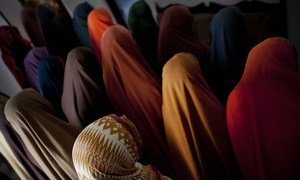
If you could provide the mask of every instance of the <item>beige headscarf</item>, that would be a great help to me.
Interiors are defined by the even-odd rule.
[[[72,146],[79,132],[77,128],[62,120],[56,117],[54,108],[51,103],[38,94],[39,93],[32,89],[25,89],[10,99],[5,106],[5,115],[10,125],[20,138],[20,139],[30,153],[34,160],[40,168],[42,172],[46,174],[49,179],[77,179],[77,175],[73,166],[71,154],[72,150]]]
[[[74,166],[80,179],[154,179],[168,179],[163,176],[151,166],[144,166],[138,162],[141,151],[142,141],[137,130],[131,121],[124,116],[120,117],[113,115],[108,115],[94,122],[85,128],[78,136],[74,144],[72,153]]]

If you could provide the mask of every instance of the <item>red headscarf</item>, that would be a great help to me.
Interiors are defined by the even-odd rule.
[[[88,16],[88,20],[87,21],[89,34],[91,39],[94,51],[99,61],[101,62],[101,39],[103,34],[106,29],[114,24],[112,19],[109,13],[105,8],[101,7],[100,8],[92,10],[89,14]]]
[[[161,86],[158,79],[138,50],[130,33],[127,29],[119,25],[115,25],[107,29],[104,34],[101,42],[102,46],[102,62],[104,83],[109,97],[114,107],[121,115],[125,114],[136,126],[143,140],[144,151],[147,159],[158,168],[165,173],[170,174],[169,168],[170,169],[167,151],[167,146],[163,126],[161,106],[162,106],[161,91]]]
[[[300,114],[300,80],[297,76],[296,71],[296,54],[292,44],[286,40],[281,38],[269,38],[252,49],[248,57],[245,70],[241,80],[234,90],[230,94],[227,105],[227,122],[231,139],[238,162],[243,173],[246,179],[299,179],[300,177]]]
[[[193,19],[192,15],[189,10],[189,9],[183,6],[172,6],[165,11],[160,22],[159,30],[158,53],[158,63],[161,67],[172,57],[176,54],[181,52],[185,52],[190,53],[197,57],[197,59],[205,59],[207,52],[208,48],[196,35],[193,30]]]

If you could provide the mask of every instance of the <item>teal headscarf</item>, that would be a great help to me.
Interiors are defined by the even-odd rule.
[[[158,29],[158,27],[154,19],[150,8],[148,4],[143,0],[139,0],[132,5],[129,12],[128,23],[131,30],[135,39],[139,49],[142,54],[152,68],[155,72],[159,72],[158,67],[155,63],[156,63],[157,53]]]

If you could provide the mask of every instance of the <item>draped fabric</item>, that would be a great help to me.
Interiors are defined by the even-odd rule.
[[[2,58],[2,52],[0,49],[0,92],[10,97],[16,94],[20,91],[21,91],[21,88],[15,77],[10,70],[6,65],[3,59]]]
[[[4,54],[4,49],[6,49],[10,52],[16,63],[16,65],[23,73],[24,67],[24,66],[23,62],[26,55],[32,47],[31,46],[29,42],[23,38],[17,28],[13,26],[0,26],[1,30],[3,30],[1,33],[1,47],[3,47],[3,52]]]
[[[78,38],[82,45],[89,48],[92,48],[92,43],[89,34],[87,24],[87,20],[89,13],[94,9],[88,2],[84,2],[77,5],[73,12],[73,27]]]
[[[37,9],[37,18],[44,38],[46,42],[46,46],[49,52],[49,54],[65,58],[70,50],[78,46],[79,42],[74,31],[72,23],[72,20],[69,15],[65,12],[61,12],[57,14],[56,15],[53,11],[42,5]]]
[[[237,167],[233,157],[234,157],[226,125],[225,114],[224,108],[213,94],[206,82],[197,59],[193,55],[186,53],[178,53],[165,64],[163,71],[163,117],[167,139],[175,172],[178,179],[227,179],[237,177]]]
[[[54,9],[58,11],[67,13],[67,10],[64,5],[62,1],[63,0],[49,0],[55,2],[53,3],[50,2],[49,4],[53,6]]]
[[[295,50],[292,44],[287,40],[280,38],[270,38],[255,46],[249,53],[244,73],[241,80],[231,93],[228,99],[227,106],[227,120],[230,136],[237,159],[245,179],[299,179],[300,139],[299,127],[300,111],[300,80],[296,72],[297,63]]]
[[[26,32],[30,39],[33,44],[37,47],[45,46],[45,41],[42,34],[41,30],[40,30],[36,15],[36,9],[30,7],[22,9],[21,16],[22,23],[24,27]]]
[[[92,41],[93,49],[97,57],[99,62],[101,62],[101,42],[102,36],[104,32],[106,29],[114,24],[112,19],[108,11],[104,8],[100,7],[100,8],[92,10],[89,14],[88,17],[88,29],[91,40]]]
[[[254,46],[255,42],[254,38],[250,32],[239,9],[236,7],[228,7],[219,11],[213,18],[210,25],[211,43],[210,51],[208,59],[205,63],[206,63],[206,72],[208,79],[209,84],[221,102],[225,103],[229,94],[234,87],[240,79],[243,72],[247,56],[251,48]]]
[[[6,101],[7,103],[8,98],[0,93],[0,152],[5,158],[9,163],[18,176],[22,179],[46,179],[46,175],[40,170],[38,166],[36,166],[36,163],[30,155],[29,157],[29,152],[19,138],[17,138],[18,136],[12,129],[7,120],[4,114],[4,108]]]
[[[39,62],[38,69],[39,91],[42,96],[44,96],[47,100],[51,102],[55,109],[58,116],[63,117],[63,115],[61,105],[61,98],[63,90],[64,67],[64,66],[61,59],[57,57],[53,56],[46,56],[48,57],[44,58]]]
[[[144,166],[138,162],[141,152],[142,140],[137,130],[131,121],[124,116],[120,117],[113,115],[108,115],[94,122],[85,128],[78,136],[74,144],[72,153],[74,165],[78,175],[79,179],[131,179],[150,180],[169,179],[161,175],[160,173],[150,166]]]
[[[157,59],[157,54],[158,32],[158,27],[154,19],[150,8],[147,3],[143,0],[139,0],[132,5],[129,12],[128,23],[131,30],[141,53],[155,72],[160,72],[159,69],[156,59]]]
[[[10,70],[15,77],[22,88],[26,87],[27,86],[27,82],[24,76],[24,70],[23,61],[27,53],[31,48],[31,46],[29,42],[22,38],[17,28],[13,26],[1,26],[0,29],[0,48],[2,52],[2,58],[6,65]]]
[[[84,127],[96,120],[102,116],[108,114],[111,110],[111,106],[104,88],[103,80],[102,80],[100,67],[96,57],[90,49],[81,47],[83,48],[76,48],[71,51],[68,56],[65,69],[65,74],[64,79],[62,99],[61,102],[64,113],[70,123],[79,127]]]
[[[19,0],[24,2],[26,3],[22,5],[26,7],[27,6],[36,7],[36,9],[39,5],[43,4],[41,5],[45,6],[50,9],[54,12],[58,13],[61,12],[67,13],[67,11],[62,1],[63,0]],[[29,2],[32,1],[34,2]]]
[[[143,150],[145,154],[145,159],[166,174],[170,174],[170,167],[169,158],[163,126],[161,107],[161,86],[158,79],[138,50],[135,46],[133,38],[128,30],[122,26],[116,25],[107,29],[103,35],[101,43],[102,45],[102,60],[103,76],[104,82],[109,98],[115,109],[121,115],[125,114],[134,124],[138,130],[143,140],[144,144]]]
[[[29,83],[35,90],[39,91],[41,95],[51,102],[55,109],[57,114],[60,118],[64,118],[64,115],[62,111],[61,104],[61,99],[63,88],[64,66],[63,61],[59,58],[55,56],[51,56],[49,55],[46,47],[42,47],[38,48],[33,48],[27,55],[24,61],[26,75]]]
[[[159,26],[158,51],[158,63],[161,69],[165,63],[172,57],[176,54],[181,52],[185,52],[190,53],[197,57],[200,60],[204,60],[207,54],[208,47],[199,39],[193,30],[193,19],[192,15],[187,7],[176,5],[177,6],[172,6],[165,10],[162,16]]]
[[[17,134],[41,169],[47,176],[50,179],[78,179],[73,165],[71,153],[73,144],[79,132],[79,130],[65,122],[55,117],[55,111],[51,104],[47,101],[35,91],[32,89],[26,89],[15,96],[8,101],[5,106],[5,115],[11,126]]]
[[[38,66],[40,61],[48,56],[49,54],[46,47],[36,47],[38,48],[34,48],[29,51],[24,60],[25,73],[27,78],[28,82],[29,85],[36,90],[39,90],[38,70]]]

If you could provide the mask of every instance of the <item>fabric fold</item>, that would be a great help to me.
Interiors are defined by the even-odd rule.
[[[17,134],[12,128],[9,124],[5,116],[4,111],[4,107],[9,98],[0,93],[0,152],[5,158],[17,175],[22,179],[40,179],[42,180],[48,178],[41,170],[34,159],[30,156],[29,152],[20,139]]]
[[[32,89],[26,89],[15,96],[8,101],[5,106],[5,115],[8,121],[14,130],[19,136],[24,144],[43,172],[51,179],[77,179],[77,175],[74,168],[71,155],[73,144],[79,132],[79,130],[73,126],[57,118],[56,119],[54,107],[35,91]]]

